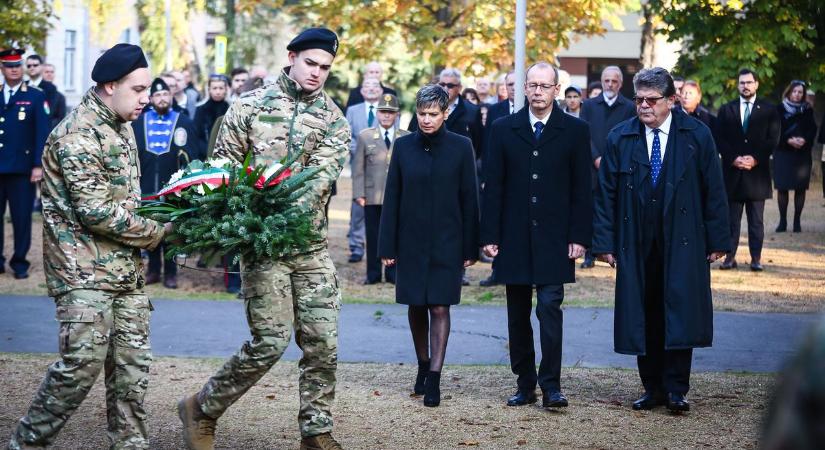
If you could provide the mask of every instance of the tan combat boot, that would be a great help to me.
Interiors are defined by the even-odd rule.
[[[300,450],[343,450],[343,447],[332,437],[330,433],[325,433],[319,435],[302,438]]]
[[[213,450],[216,420],[202,413],[197,400],[197,395],[192,395],[179,401],[178,406],[178,413],[183,425],[183,435],[187,448],[191,450]]]

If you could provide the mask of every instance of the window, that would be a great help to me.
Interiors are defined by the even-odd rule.
[[[65,33],[64,69],[64,89],[69,92],[74,91],[75,89],[75,70],[76,48],[76,30],[66,30]]]

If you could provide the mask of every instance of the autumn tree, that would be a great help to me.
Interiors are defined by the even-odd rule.
[[[0,0],[4,6],[0,10],[0,49],[15,46],[19,48],[33,47],[36,52],[44,53],[44,46],[48,32],[51,27],[49,20],[53,16],[52,1],[46,0]]]

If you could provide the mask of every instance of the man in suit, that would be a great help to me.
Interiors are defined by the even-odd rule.
[[[174,172],[191,159],[197,159],[204,153],[200,149],[201,142],[198,138],[192,121],[185,114],[171,109],[172,97],[169,87],[161,78],[156,78],[152,83],[150,89],[150,109],[146,110],[139,118],[131,123],[135,135],[141,172],[140,184],[143,195],[156,193],[168,182]],[[165,243],[162,243],[149,253],[149,264],[145,279],[146,285],[159,283],[163,271],[163,286],[170,289],[177,289],[176,277],[177,267]]]
[[[56,90],[56,95],[53,103],[49,105],[51,112],[51,127],[52,129],[57,126],[67,113],[66,97],[60,92]],[[55,70],[55,65],[48,63],[43,63],[42,79],[54,84]]]
[[[738,78],[739,99],[729,102],[720,108],[718,118],[717,144],[722,158],[723,172],[730,211],[730,227],[731,249],[719,269],[726,270],[735,269],[737,265],[735,258],[739,240],[743,208],[746,212],[748,227],[748,242],[751,258],[750,267],[752,271],[762,271],[761,257],[764,235],[764,225],[763,220],[765,199],[772,197],[772,182],[769,159],[779,141],[781,128],[779,115],[775,106],[755,97],[759,86],[757,75],[749,69],[741,69]]]
[[[685,397],[688,391],[693,347],[709,347],[712,343],[713,319],[709,264],[719,258],[729,249],[727,207],[718,155],[709,129],[674,106],[677,95],[673,80],[667,71],[659,67],[640,71],[633,79],[638,116],[621,124],[609,134],[600,169],[595,211],[593,252],[618,270],[615,294],[614,342],[615,352],[637,356],[638,369],[645,393],[631,405],[634,410],[647,410],[662,405],[675,412],[688,411],[690,406]]]
[[[543,392],[542,406],[547,407],[564,407],[569,403],[561,391],[560,380],[562,344],[562,318],[563,284],[574,282],[575,259],[584,255],[591,242],[592,228],[592,192],[590,184],[590,138],[587,124],[565,113],[554,102],[559,90],[557,69],[549,63],[539,62],[527,69],[525,87],[530,105],[494,123],[487,158],[481,225],[481,243],[486,254],[494,258],[495,280],[506,285],[509,343],[511,368],[518,377],[518,390],[506,403],[512,407],[536,402],[535,389],[537,382]],[[531,317],[533,285],[536,289],[542,359],[537,375]]]
[[[701,88],[698,82],[694,80],[686,80],[682,85],[681,94],[677,94],[681,99],[681,109],[687,114],[703,123],[713,132],[715,132],[716,124],[716,117],[706,108],[701,105],[702,93]],[[678,109],[680,105],[673,105]]]
[[[381,86],[383,94],[391,94],[397,97],[397,92],[393,89],[382,84],[383,69],[380,63],[376,61],[371,61],[364,68],[364,72],[363,79],[373,78],[378,80]],[[352,106],[364,102],[365,100],[361,92],[361,86],[357,86],[350,90],[344,110],[345,113]]]
[[[54,111],[53,107],[57,101],[57,89],[54,84],[44,79],[42,75],[44,65],[42,57],[37,54],[31,54],[26,59],[26,68],[28,79],[26,83],[30,86],[34,86],[44,92],[46,98],[50,119],[53,118]]]
[[[590,125],[592,167],[591,172],[591,181],[593,190],[597,189],[597,175],[604,149],[606,145],[608,133],[618,124],[635,116],[635,108],[632,102],[620,93],[623,82],[623,75],[620,68],[616,66],[608,66],[601,72],[601,94],[586,100],[582,103],[581,111],[579,117]],[[595,262],[592,253],[588,252],[580,268],[592,268]]]
[[[352,131],[352,139],[350,145],[350,162],[353,174],[358,137],[363,130],[376,126],[377,122],[377,107],[382,95],[382,89],[378,78],[365,78],[361,86],[361,93],[364,102],[354,105],[347,110],[346,117]],[[348,235],[347,234],[350,252],[349,263],[361,262],[365,251],[365,234],[364,209],[354,198],[351,204],[351,212]]]
[[[383,94],[377,107],[377,125],[361,131],[357,139],[357,149],[354,154],[353,169],[353,197],[358,205],[364,208],[366,239],[367,272],[364,284],[376,284],[382,281],[382,264],[377,251],[379,226],[383,201],[384,189],[393,145],[396,139],[410,133],[398,128],[399,105],[396,97],[391,94]],[[384,279],[390,283],[395,283],[395,266],[387,266],[384,272]]]
[[[0,273],[5,273],[5,259],[2,255],[6,204],[8,202],[14,235],[14,251],[10,263],[16,279],[28,278],[29,262],[26,258],[31,242],[31,225],[35,186],[43,177],[41,162],[42,151],[50,129],[48,109],[44,92],[23,82],[22,49],[8,49],[0,52],[0,61],[4,82],[0,96]]]

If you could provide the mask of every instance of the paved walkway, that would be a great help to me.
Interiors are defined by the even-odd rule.
[[[814,315],[715,312],[715,347],[694,351],[693,371],[738,371],[769,372],[778,370],[794,350],[802,335],[818,317]],[[225,358],[234,353],[249,336],[242,302],[192,301],[155,299],[151,326],[154,355],[163,356],[212,357]],[[340,322],[339,359],[345,362],[413,363],[414,355],[404,306],[392,304],[348,304],[343,306]],[[506,309],[500,306],[459,306],[452,309],[452,329],[447,355],[447,364],[508,364]],[[612,351],[613,313],[611,309],[587,308],[567,308],[564,313],[564,366],[636,368],[635,357],[617,354]],[[0,352],[57,352],[57,324],[54,320],[54,304],[48,297],[0,296]],[[301,356],[293,340],[284,358],[294,360]]]

